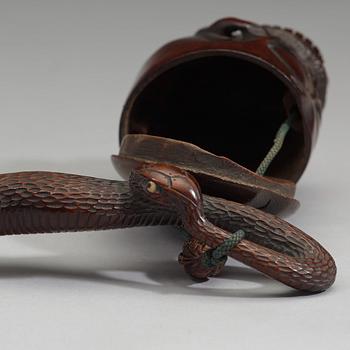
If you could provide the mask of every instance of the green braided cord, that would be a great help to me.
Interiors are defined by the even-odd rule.
[[[230,238],[226,239],[224,242],[214,249],[209,250],[203,254],[202,259],[202,263],[205,267],[210,268],[214,267],[221,263],[225,263],[227,259],[227,256],[232,249],[245,237],[245,232],[241,229],[232,234]],[[287,134],[290,128],[294,115],[290,114],[287,119],[280,127],[276,134],[273,145],[255,172],[259,175],[264,175],[272,162],[277,155],[281,149],[285,140]],[[185,230],[181,229],[180,230],[186,241],[192,237]]]
[[[227,259],[227,256],[232,249],[245,237],[245,232],[241,229],[232,234],[230,238],[226,239],[223,243],[214,249],[209,250],[203,254],[202,259],[202,263],[205,267],[210,268],[214,267],[221,263],[225,263]],[[272,162],[277,155],[281,149],[285,140],[287,134],[290,128],[294,115],[290,114],[287,119],[280,127],[276,134],[273,145],[255,172],[259,175],[264,175]],[[181,233],[187,241],[191,236],[184,230],[180,229]]]
[[[220,245],[213,249],[209,250],[203,254],[202,259],[202,264],[206,267],[210,268],[216,266],[222,262],[226,262],[227,256],[232,249],[245,237],[245,232],[240,229],[231,235],[231,237],[226,240]],[[186,241],[192,237],[187,231],[180,227],[177,227],[180,233]]]
[[[214,249],[208,251],[204,254],[202,259],[202,263],[205,267],[210,268],[215,266],[227,260],[227,256],[232,249],[243,239],[245,235],[244,231],[240,229],[231,235],[232,236],[224,241],[224,242]]]
[[[280,127],[276,134],[274,141],[274,143],[272,147],[255,172],[259,175],[264,175],[272,162],[281,149],[283,145],[285,138],[290,128],[293,117],[292,113],[287,119]]]

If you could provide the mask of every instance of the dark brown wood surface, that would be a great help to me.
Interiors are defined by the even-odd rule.
[[[284,146],[268,170],[266,175],[275,180],[276,190],[282,179],[296,183],[304,171],[317,137],[322,112],[325,102],[327,77],[320,52],[310,40],[298,32],[290,29],[257,24],[233,18],[225,18],[204,29],[198,31],[196,35],[170,42],[161,48],[147,61],[128,98],[122,114],[120,130],[121,154],[124,160],[142,158],[162,162],[165,155],[154,152],[152,156],[141,157],[140,149],[131,149],[127,137],[132,134],[153,136],[190,143],[218,157],[225,157],[251,171],[255,170],[271,146],[276,132],[288,113],[293,112],[296,116]],[[199,180],[205,193],[211,187],[218,188],[220,196],[224,192],[229,193],[233,189],[217,184],[221,180],[219,175]],[[128,162],[121,161],[117,168],[122,172]],[[174,153],[170,153],[168,161],[172,162]],[[219,163],[219,158],[212,165]],[[285,208],[281,205],[281,213]],[[238,196],[234,200],[240,201]]]
[[[316,241],[298,229],[279,218],[248,206],[218,198],[202,195],[196,180],[184,170],[164,165],[148,165],[132,172],[129,182],[98,179],[84,176],[44,172],[26,172],[0,175],[0,231],[1,235],[73,231],[81,231],[152,225],[176,225],[184,228],[194,239],[210,248],[218,246],[234,232],[242,228],[246,233],[244,240],[230,252],[230,256],[294,288],[305,291],[314,292],[325,290],[334,282],[336,269],[334,261],[328,252]],[[150,181],[156,184],[158,190],[151,194],[148,190]]]

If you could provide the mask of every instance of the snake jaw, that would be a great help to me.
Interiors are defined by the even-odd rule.
[[[156,164],[152,165],[149,165],[136,169],[131,176],[131,180],[134,187],[138,187],[138,191],[141,189],[144,194],[149,198],[154,201],[165,206],[169,206],[179,208],[186,208],[190,206],[197,208],[202,212],[202,196],[199,185],[193,177],[185,171],[181,169],[172,166],[160,164]]]

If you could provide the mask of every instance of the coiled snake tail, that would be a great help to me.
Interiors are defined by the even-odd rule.
[[[99,230],[138,226],[159,225],[172,225],[183,226],[199,242],[207,248],[213,249],[229,238],[232,233],[242,228],[245,232],[245,238],[230,252],[230,256],[294,288],[313,292],[327,289],[335,279],[336,269],[334,261],[328,252],[318,243],[300,230],[278,218],[250,207],[215,197],[202,196],[194,179],[184,171],[171,167],[159,166],[137,170],[129,182],[99,179],[85,176],[46,172],[24,172],[0,175],[0,235],[54,232]],[[155,183],[161,191],[150,194],[148,185],[150,181]],[[192,191],[199,196],[197,204],[188,195]],[[199,212],[201,216],[200,226],[196,220]]]

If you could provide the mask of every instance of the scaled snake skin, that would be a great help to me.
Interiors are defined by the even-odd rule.
[[[229,252],[229,256],[293,288],[307,292],[320,292],[330,287],[335,280],[336,268],[333,258],[318,242],[297,228],[279,218],[248,206],[218,198],[202,195],[195,179],[182,170],[164,165],[147,165],[132,172],[129,181],[116,181],[76,175],[46,172],[24,172],[0,175],[0,235],[113,229],[127,227],[157,225],[173,225],[183,227],[192,237],[184,246],[185,259],[181,259],[187,272],[196,275],[195,271],[191,271],[191,267],[195,269],[198,252],[217,247],[233,233],[242,228],[246,234],[243,240]],[[215,275],[218,271],[211,271],[208,275]],[[154,191],[148,191],[150,184]],[[186,268],[186,261],[191,263]]]

